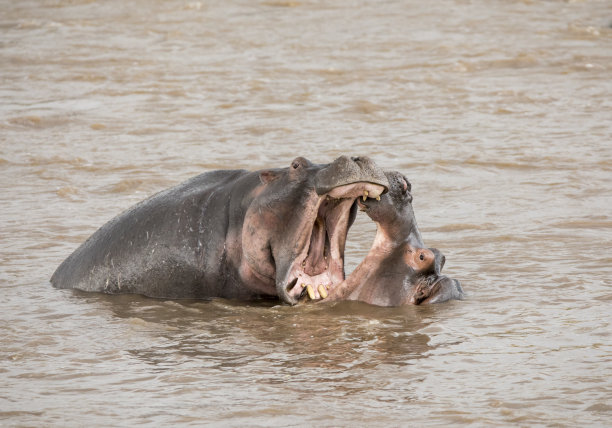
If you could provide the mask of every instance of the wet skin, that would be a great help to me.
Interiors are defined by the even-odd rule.
[[[380,200],[368,199],[357,201],[360,207],[377,225],[377,232],[372,248],[366,257],[346,281],[334,288],[326,300],[357,300],[381,306],[415,305],[442,302],[454,299],[462,299],[464,294],[459,281],[440,274],[446,259],[437,249],[425,247],[418,228],[412,207],[411,185],[400,172],[385,172],[389,182],[389,192],[381,196]]]
[[[51,283],[56,287],[108,293],[132,293],[165,298],[201,298],[218,297],[248,299],[265,296],[277,297],[289,304],[296,304],[300,297],[307,294],[314,299],[322,298],[344,280],[344,252],[347,233],[354,220],[357,209],[356,199],[366,194],[374,201],[388,190],[388,182],[384,173],[368,157],[354,158],[342,156],[330,164],[314,164],[301,157],[296,158],[289,167],[251,172],[243,170],[224,170],[205,173],[151,197],[114,218],[98,230],[60,265],[51,278]],[[326,288],[314,286],[325,283]]]

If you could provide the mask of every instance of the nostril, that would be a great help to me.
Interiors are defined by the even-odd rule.
[[[360,161],[360,157],[358,156],[356,157],[351,157],[351,160],[355,162],[356,162]]]

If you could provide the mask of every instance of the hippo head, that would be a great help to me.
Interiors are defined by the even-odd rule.
[[[389,191],[378,200],[374,199],[358,200],[359,207],[377,224],[377,233],[371,250],[364,260],[342,286],[336,289],[332,298],[358,300],[382,306],[394,306],[409,304],[435,303],[453,299],[463,299],[463,291],[458,281],[440,274],[445,262],[445,256],[435,248],[425,248],[418,228],[412,207],[411,185],[403,175],[397,172],[386,172],[389,184]]]
[[[301,296],[308,296],[312,299],[325,298],[329,291],[344,280],[344,255],[347,233],[355,218],[358,198],[377,200],[388,190],[388,182],[384,172],[367,157],[351,157],[343,156],[328,164],[314,164],[302,157],[295,158],[288,168],[259,171],[261,184],[253,190],[253,197],[246,213],[242,230],[243,258],[246,262],[246,268],[241,268],[241,276],[250,275],[256,277],[262,285],[262,292],[267,292],[265,287],[273,281],[276,293],[285,303],[296,304]]]

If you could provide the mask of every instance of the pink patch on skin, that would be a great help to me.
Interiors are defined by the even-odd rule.
[[[406,263],[416,271],[421,272],[428,270],[432,268],[435,261],[435,255],[431,250],[423,248],[415,248],[410,245],[407,249],[404,257],[406,261]]]

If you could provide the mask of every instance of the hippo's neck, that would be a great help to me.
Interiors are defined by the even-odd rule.
[[[389,241],[389,246],[392,242],[399,244],[403,242],[407,242],[416,247],[424,247],[421,235],[417,225],[412,216],[399,216],[393,221],[385,223],[383,228],[377,222],[377,230],[384,234],[385,238]]]
[[[375,276],[375,273],[381,261],[385,259],[394,249],[396,246],[386,230],[377,223],[377,232],[372,246],[364,259],[347,278],[332,291],[326,300],[359,300],[368,301],[367,297],[373,290],[369,290],[372,288],[371,277]]]

